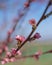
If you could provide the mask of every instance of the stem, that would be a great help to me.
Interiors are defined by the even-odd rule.
[[[45,54],[52,53],[52,50],[48,50],[48,51],[42,53]]]

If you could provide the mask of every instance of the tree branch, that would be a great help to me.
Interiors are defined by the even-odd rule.
[[[51,12],[45,15],[44,18],[45,19],[49,17],[51,14],[52,16],[52,10]]]
[[[47,5],[43,14],[37,24],[36,27],[37,28],[43,19],[45,14],[47,11],[47,10],[51,4],[51,1],[49,1],[48,5]],[[29,35],[26,40],[22,43],[20,47],[16,49],[16,52],[25,44],[34,32],[36,29],[34,30],[32,29],[31,33]]]

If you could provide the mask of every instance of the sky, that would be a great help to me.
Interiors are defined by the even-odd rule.
[[[13,20],[15,17],[18,17],[18,13],[20,13],[21,10],[23,10],[24,7],[24,3],[26,0],[7,0],[3,2],[3,0],[0,0],[0,3],[6,3],[7,8],[4,10],[0,8],[0,40],[2,40],[5,39],[7,37],[7,31],[12,28],[13,23],[12,22],[13,22]],[[29,34],[31,32],[32,26],[29,24],[29,22],[28,22],[30,19],[35,19],[37,23],[41,17],[48,3],[48,0],[47,0],[47,2],[43,2],[42,4],[41,2],[35,2],[30,5],[29,11],[26,13],[26,16],[25,16],[19,21],[19,23],[17,24],[15,31],[13,32],[12,37],[14,37],[19,34],[21,35],[24,35],[26,38]],[[38,26],[37,30],[35,31],[35,33],[38,32],[41,34],[42,37],[41,37],[41,39],[45,39],[46,40],[46,39],[52,39],[52,15],[47,18],[48,18],[42,21],[41,24]],[[52,11],[52,6],[50,6],[46,14],[49,13],[50,11]],[[14,6],[14,5],[16,5]],[[15,4],[14,3],[15,3]],[[4,27],[3,26],[4,26]],[[3,28],[2,28],[3,27]]]

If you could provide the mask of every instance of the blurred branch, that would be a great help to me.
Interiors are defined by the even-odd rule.
[[[34,58],[38,60],[40,56],[45,55],[43,54],[48,54],[52,53],[52,50],[47,50],[49,51],[41,52],[37,52],[34,54],[26,56],[18,57],[17,58],[17,59],[21,59],[30,58]]]
[[[15,57],[16,60],[21,59],[32,58],[36,58],[34,59],[39,60],[40,57],[45,54],[49,54],[52,53],[52,50],[47,50],[49,51],[41,52],[42,51],[35,52],[35,54],[24,56],[19,56],[19,58],[17,54]],[[4,58],[2,57],[0,57],[1,62]],[[7,57],[6,56],[6,58],[7,58]],[[9,59],[10,61],[10,58]]]
[[[14,25],[11,30],[13,31],[9,34],[8,35],[7,40],[10,39],[11,36],[13,32],[14,32],[18,22],[19,22],[22,17],[26,15],[29,9],[31,2],[30,0],[26,1],[30,4],[29,5],[28,7],[24,7],[22,11],[20,13],[17,19],[16,20],[15,19],[13,23]],[[8,40],[7,44],[9,42]],[[30,1],[30,2],[29,3],[29,1]],[[26,12],[23,12],[24,11]]]
[[[24,6],[23,10],[22,10],[18,16],[18,18],[13,21],[13,25],[14,23],[13,27],[6,33],[9,33],[6,40],[5,41],[7,45],[9,42],[9,40],[13,32],[14,32],[18,22],[19,22],[22,17],[26,15],[29,9],[30,5],[32,2],[33,1],[27,0],[29,6],[27,7]]]
[[[15,28],[16,28],[17,24],[19,22],[23,16],[25,16],[29,10],[30,5],[32,3],[32,0],[27,0],[28,6],[27,5],[24,5],[24,7],[23,10],[20,12],[20,14],[18,15],[18,18],[14,20],[13,20],[13,23],[14,24],[13,27],[7,32],[7,37],[6,40],[4,41],[4,44],[8,46],[9,41],[10,42],[10,38],[12,34],[15,31]],[[2,51],[4,48],[2,48]],[[25,6],[27,6],[26,8]],[[26,2],[25,2],[26,3]],[[5,10],[6,11],[6,10]],[[6,12],[5,13],[6,13]],[[3,45],[2,45],[3,46]]]

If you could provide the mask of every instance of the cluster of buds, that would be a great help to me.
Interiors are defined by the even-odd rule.
[[[36,33],[33,35],[34,36],[30,38],[29,41],[32,41],[36,39],[38,39],[42,36],[38,33]]]
[[[21,56],[22,54],[20,50],[17,51],[17,53],[15,48],[13,48],[12,47],[11,52],[7,52],[6,55],[6,57],[11,58],[9,57],[17,55]]]
[[[17,42],[18,40],[17,46],[20,47],[21,43],[24,42],[25,38],[24,36],[18,35],[16,37]]]
[[[32,25],[32,29],[35,30],[36,28],[36,23],[35,19],[31,19],[30,21],[29,19],[29,24]]]
[[[6,57],[7,58],[4,58],[1,62],[2,65],[6,64],[7,63],[16,61],[16,58],[14,57],[10,58],[10,59]]]
[[[16,49],[14,48],[12,48],[10,53],[9,51],[7,52],[6,53],[5,58],[2,59],[1,64],[3,65],[7,63],[16,61],[16,57],[14,56],[18,55],[21,56],[22,54],[20,50],[16,52]],[[11,57],[12,56],[14,57]]]
[[[16,52],[16,49],[14,48],[13,47],[11,53],[13,56],[17,55],[21,55],[22,54],[20,50]]]

